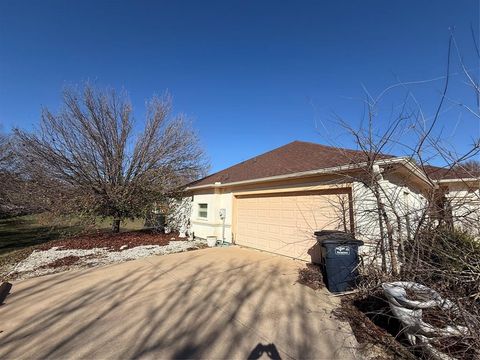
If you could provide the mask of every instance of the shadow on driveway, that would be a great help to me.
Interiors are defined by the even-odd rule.
[[[247,358],[256,359],[263,355],[273,359],[304,358],[354,358],[355,343],[349,326],[332,318],[330,311],[337,305],[325,294],[295,283],[299,264],[292,260],[238,248],[202,250],[139,260],[97,269],[70,272],[28,280],[14,284],[11,294],[0,308],[0,358],[7,358],[215,358]]]

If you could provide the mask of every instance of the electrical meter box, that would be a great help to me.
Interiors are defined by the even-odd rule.
[[[226,209],[224,208],[220,209],[219,210],[219,215],[220,219],[223,219],[221,220],[225,219],[226,215]]]

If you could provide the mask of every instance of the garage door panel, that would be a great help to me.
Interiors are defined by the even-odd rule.
[[[281,194],[252,197],[236,197],[236,227],[235,240],[237,244],[257,248],[263,250],[306,260],[311,260],[309,253],[313,251],[318,257],[318,251],[313,233],[318,230],[327,229],[338,229],[343,230],[344,226],[342,222],[343,217],[342,211],[348,211],[348,188],[344,194]],[[341,207],[347,203],[347,209]],[[349,219],[349,213],[345,218]]]

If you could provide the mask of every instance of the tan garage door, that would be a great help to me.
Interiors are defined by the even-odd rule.
[[[349,189],[341,189],[333,191],[271,194],[267,195],[252,195],[236,196],[235,203],[235,243],[238,244],[309,261],[317,259],[319,250],[313,235],[314,231],[328,229],[350,230],[351,219]]]

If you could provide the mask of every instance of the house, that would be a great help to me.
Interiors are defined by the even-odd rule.
[[[361,180],[368,162],[366,154],[360,151],[331,147],[308,142],[295,141],[288,144],[230,167],[192,183],[186,189],[191,205],[190,230],[197,237],[215,236],[227,242],[309,261],[319,256],[314,234],[315,230],[336,229],[355,233],[356,237],[365,240],[370,244],[379,236],[377,200],[371,191]],[[431,167],[428,174],[407,158],[396,157],[389,155],[379,155],[376,159],[373,168],[381,186],[387,211],[397,211],[404,217],[414,217],[425,208],[427,195],[440,184],[450,197],[466,193],[478,195],[478,180],[471,179],[466,182],[440,172],[439,168]],[[430,174],[435,176],[433,181]]]

